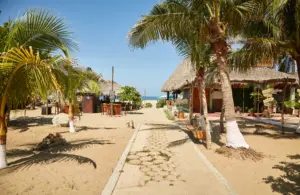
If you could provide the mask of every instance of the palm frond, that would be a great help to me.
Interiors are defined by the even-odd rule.
[[[12,47],[21,46],[31,46],[36,49],[49,49],[54,50],[59,49],[63,51],[67,56],[70,51],[78,50],[78,44],[73,40],[72,33],[68,31],[68,28],[63,19],[57,16],[52,15],[49,11],[41,9],[42,10],[30,9],[19,19],[17,19],[10,24],[10,32],[7,39],[6,44],[6,50]]]

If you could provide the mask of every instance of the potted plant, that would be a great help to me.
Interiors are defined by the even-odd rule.
[[[179,119],[184,119],[184,112],[183,107],[177,107],[178,111],[177,116]]]
[[[185,108],[188,108],[188,100],[186,99],[176,99],[176,100],[175,104],[178,111],[178,118],[182,118],[182,119],[184,118],[184,114]]]
[[[248,110],[248,112],[250,116],[254,116],[254,109],[252,108]]]

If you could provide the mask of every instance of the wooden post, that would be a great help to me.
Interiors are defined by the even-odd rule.
[[[167,93],[167,100],[169,100],[170,94],[169,90]]]
[[[114,77],[114,66],[112,66],[112,91],[113,93],[113,89]],[[111,102],[111,117],[113,114],[113,104],[114,100],[110,100]]]

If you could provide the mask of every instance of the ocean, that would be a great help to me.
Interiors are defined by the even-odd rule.
[[[157,100],[160,98],[157,96],[142,96],[142,98],[141,96],[142,100]]]

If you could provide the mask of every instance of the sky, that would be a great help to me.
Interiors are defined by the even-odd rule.
[[[160,90],[163,84],[182,61],[183,57],[178,55],[174,47],[169,43],[160,43],[152,44],[143,50],[139,49],[132,50],[129,45],[126,39],[127,34],[137,21],[144,15],[148,13],[152,6],[159,2],[159,0],[63,0],[0,0],[0,9],[2,12],[0,15],[0,21],[1,25],[10,18],[13,19],[23,14],[29,8],[45,8],[50,9],[52,13],[57,14],[64,18],[69,26],[70,31],[74,32],[74,38],[78,43],[80,50],[71,54],[73,57],[79,60],[80,64],[87,67],[91,67],[95,72],[103,74],[104,79],[111,80],[111,70],[113,65],[115,70],[114,80],[120,84],[134,86],[143,96],[146,89],[146,96],[159,96],[164,94]]]

